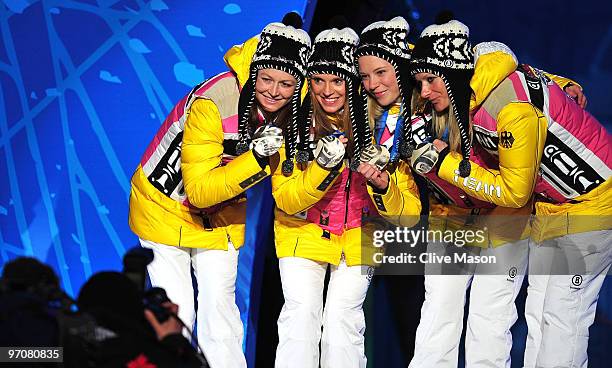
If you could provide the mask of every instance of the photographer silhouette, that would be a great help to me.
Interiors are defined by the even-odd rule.
[[[196,351],[181,333],[183,325],[176,316],[179,307],[167,299],[157,297],[153,303],[148,297],[146,310],[140,290],[126,275],[118,272],[101,272],[91,277],[80,291],[77,301],[80,311],[93,316],[97,326],[94,334],[88,334],[79,348],[88,348],[87,361],[90,366],[117,366],[136,362],[140,363],[149,362],[159,367],[208,367],[204,358],[198,355]],[[155,292],[158,296],[162,293],[157,289]]]

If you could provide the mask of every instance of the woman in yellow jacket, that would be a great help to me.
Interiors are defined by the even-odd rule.
[[[407,40],[409,29],[407,21],[401,17],[396,17],[388,21],[378,21],[369,25],[362,31],[360,43],[355,53],[359,67],[359,74],[363,84],[362,103],[366,111],[369,124],[374,130],[374,143],[385,147],[390,153],[390,162],[384,169],[363,161],[357,169],[368,181],[368,190],[380,214],[396,225],[410,227],[416,223],[420,214],[420,206],[417,212],[411,199],[418,196],[418,189],[408,164],[399,158],[405,156],[406,147],[400,147],[400,135],[395,136],[395,131],[401,131],[405,121],[410,121],[410,99],[412,84],[408,74],[408,64],[410,57],[410,45]]]
[[[379,215],[368,193],[365,180],[359,173],[351,171],[345,162],[358,162],[362,159],[375,160],[375,153],[381,153],[372,143],[364,112],[359,105],[359,81],[352,54],[359,38],[350,28],[326,30],[320,33],[313,44],[313,55],[309,58],[308,71],[310,93],[302,106],[305,116],[299,121],[311,130],[312,136],[301,140],[300,144],[306,148],[310,142],[317,143],[312,157],[303,157],[291,175],[286,175],[277,169],[272,176],[273,195],[276,201],[275,222],[276,245],[285,302],[278,320],[279,342],[276,357],[276,367],[319,367],[319,341],[321,341],[321,367],[366,367],[364,344],[365,321],[362,307],[372,275],[372,255],[374,248],[363,239],[369,226],[364,219]],[[329,264],[331,273],[325,305],[323,309],[323,294],[325,274]],[[420,210],[419,198],[412,195],[410,207],[417,215]]]
[[[478,228],[465,225],[479,213],[483,214],[495,211],[495,205],[473,198],[437,177],[435,173],[423,174],[420,165],[426,166],[423,158],[416,166],[416,172],[423,175],[431,194],[427,253],[419,261],[425,263],[425,285],[427,296],[422,308],[421,323],[417,332],[415,354],[410,367],[456,367],[460,338],[463,327],[463,313],[466,289],[472,282],[470,324],[467,335],[468,346],[474,333],[488,342],[489,349],[474,348],[467,351],[468,365],[490,361],[493,366],[501,366],[508,359],[511,346],[508,342],[509,329],[517,317],[514,302],[520,288],[527,260],[527,240],[519,241],[505,247],[482,251],[479,246],[488,246],[489,242],[508,242],[519,238],[489,240],[487,233]],[[430,141],[430,116],[411,115],[411,98],[413,94],[409,64],[410,52],[397,52],[394,48],[407,37],[408,25],[402,19],[396,18],[388,22],[377,22],[367,27],[361,35],[362,42],[357,52],[363,83],[369,93],[370,119],[374,121],[376,142],[387,145],[396,161],[402,158],[393,174],[395,178],[405,176],[401,173],[409,170],[410,146]],[[477,63],[478,70],[485,71],[484,77],[475,84],[497,84],[516,68],[517,64],[512,52],[500,43],[487,43],[476,46],[480,57]],[[460,235],[473,233],[473,235],[454,239],[457,245],[480,245],[458,248],[457,256],[467,255],[503,254],[505,264],[497,264],[494,270],[482,270],[489,265],[480,265],[477,270],[471,265],[442,264],[428,254],[446,256],[444,244],[438,235],[452,233],[453,228]],[[380,193],[410,193],[416,189],[405,181],[389,179],[389,173],[380,171],[370,165],[363,164],[360,168]],[[486,325],[475,322],[479,307],[502,311],[500,322]],[[400,196],[391,196],[385,201],[390,208],[397,207]],[[400,212],[389,211],[383,214],[395,223]],[[486,276],[474,275],[498,270],[505,270],[504,275]],[[390,37],[390,30],[404,31],[401,36]],[[480,353],[478,358],[472,359],[475,353]]]
[[[274,155],[282,145],[284,128],[289,159],[296,153],[297,131],[297,113],[307,57],[310,51],[310,39],[304,31],[277,22],[265,27],[260,36],[230,50],[225,56],[229,71],[218,75],[197,86],[175,106],[145,153],[132,180],[129,221],[131,229],[139,236],[142,246],[153,250],[155,257],[148,270],[152,285],[165,288],[169,298],[180,306],[179,315],[187,326],[192,326],[196,316],[190,272],[193,267],[198,287],[198,303],[197,324],[198,340],[211,367],[246,367],[242,346],[243,328],[235,298],[238,252],[244,241],[246,202],[245,191],[269,175],[269,156]],[[291,169],[292,159],[284,163],[284,169]]]
[[[541,343],[526,352],[525,366],[552,367],[587,367],[588,328],[593,322],[598,292],[612,261],[612,192],[610,188],[612,180],[612,138],[601,124],[566,94],[553,80],[537,69],[522,65],[497,83],[473,83],[487,79],[486,72],[473,67],[467,27],[458,21],[429,26],[423,32],[414,49],[411,73],[415,76],[421,96],[433,105],[435,139],[432,145],[415,150],[412,161],[417,163],[425,157],[440,178],[477,200],[488,202],[501,208],[522,208],[535,196],[535,216],[531,236],[538,244],[529,260],[530,285],[525,313],[540,319],[537,332],[530,327],[529,334],[541,335]],[[487,349],[488,339],[482,339],[473,350]],[[537,254],[548,249],[552,251],[548,259]],[[446,126],[450,132],[448,140],[441,139]],[[489,305],[481,308],[482,313],[491,313]],[[550,262],[563,259],[562,265]],[[547,273],[550,277],[537,277]]]

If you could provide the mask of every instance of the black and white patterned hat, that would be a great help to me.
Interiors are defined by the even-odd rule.
[[[321,31],[317,36],[312,46],[312,54],[308,60],[307,69],[307,76],[310,77],[314,74],[332,74],[337,75],[343,78],[348,77],[359,78],[355,62],[354,53],[359,41],[359,36],[350,28],[344,28],[340,30],[336,28]]]
[[[469,160],[471,144],[469,133],[469,107],[471,95],[470,81],[474,72],[474,57],[471,44],[469,40],[469,30],[467,26],[456,20],[451,20],[447,23],[430,25],[424,29],[414,48],[411,63],[411,72],[413,76],[422,72],[434,74],[440,77],[445,85],[458,123],[461,140],[461,151],[463,158],[459,166],[459,176],[468,177],[472,169]]]
[[[400,157],[406,159],[410,159],[414,145],[410,120],[411,110],[410,105],[413,86],[413,81],[409,76],[409,62],[411,58],[411,53],[408,41],[408,35],[410,28],[408,22],[402,17],[398,16],[388,21],[378,21],[371,24],[362,31],[360,38],[360,42],[355,54],[356,58],[369,55],[378,57],[387,61],[394,67],[401,97],[401,112],[404,123],[402,132],[395,132],[401,134],[399,148]],[[362,104],[367,117],[367,95],[362,92]],[[390,162],[396,162],[399,157],[392,157]]]
[[[296,154],[298,137],[297,115],[300,104],[300,95],[306,72],[306,64],[311,52],[311,44],[309,36],[305,31],[280,23],[275,22],[267,25],[261,33],[255,54],[251,62],[249,78],[242,89],[238,105],[239,119],[238,132],[240,136],[237,148],[238,154],[246,152],[250,143],[251,135],[248,122],[251,108],[255,100],[255,84],[258,71],[262,69],[275,69],[284,71],[296,78],[297,84],[290,102],[291,106],[291,116],[289,124],[284,129],[286,153],[287,159],[283,162],[282,171],[289,174],[293,169],[293,158]]]
[[[312,54],[308,62],[307,73],[308,79],[316,74],[332,74],[341,78],[345,81],[349,112],[354,142],[354,148],[353,161],[358,163],[361,150],[371,143],[372,135],[365,115],[359,105],[354,104],[359,101],[359,86],[360,80],[355,62],[354,53],[359,41],[359,36],[350,28],[337,29],[333,28],[321,32],[314,40]],[[309,96],[302,105],[303,114],[300,120],[300,124],[305,124],[308,130],[312,123],[312,106]],[[308,141],[300,138],[300,150],[307,147]],[[298,157],[298,162],[307,160],[307,157]],[[306,145],[301,146],[304,141]]]

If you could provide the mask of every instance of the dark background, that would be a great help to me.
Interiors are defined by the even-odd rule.
[[[327,28],[330,19],[337,15],[343,15],[358,33],[372,21],[387,20],[399,14],[409,21],[411,28],[409,39],[415,41],[424,27],[433,23],[436,15],[442,10],[451,10],[457,19],[469,26],[473,44],[485,41],[498,41],[507,44],[516,54],[520,62],[530,64],[550,72],[574,79],[582,85],[589,100],[587,109],[609,128],[612,122],[611,97],[607,89],[612,82],[612,4],[608,1],[557,1],[547,0],[519,2],[466,0],[462,1],[434,0],[350,0],[318,1],[310,30],[311,36]]]

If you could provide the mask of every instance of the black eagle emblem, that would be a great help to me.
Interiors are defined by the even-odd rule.
[[[500,141],[499,141],[502,147],[507,148],[511,148],[515,140],[511,132],[507,131],[503,131],[500,135]]]

